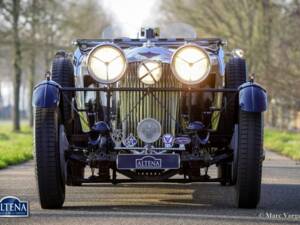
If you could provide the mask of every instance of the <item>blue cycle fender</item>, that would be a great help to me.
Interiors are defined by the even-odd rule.
[[[266,110],[267,108],[267,94],[265,89],[264,89],[259,85],[255,83],[251,82],[246,82],[239,87],[239,106],[241,110],[249,112],[262,112]]]
[[[32,102],[33,107],[40,108],[53,108],[58,107],[58,106],[60,102],[60,88],[61,88],[59,84],[51,80],[45,80],[40,83],[34,88]]]

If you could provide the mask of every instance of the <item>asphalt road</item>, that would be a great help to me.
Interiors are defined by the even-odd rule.
[[[0,171],[0,198],[7,195],[13,195],[30,202],[30,218],[0,218],[0,224],[63,224],[68,225],[85,224],[114,224],[127,225],[131,224],[140,225],[146,224],[153,225],[168,224],[172,225],[185,224],[300,224],[300,165],[293,161],[270,152],[267,152],[263,170],[263,179],[261,201],[257,209],[253,210],[245,210],[234,208],[234,187],[222,187],[217,183],[177,184],[119,184],[115,186],[110,184],[92,185],[81,187],[68,187],[65,205],[62,210],[40,210],[34,175],[34,165],[32,161],[18,166],[14,166]]]

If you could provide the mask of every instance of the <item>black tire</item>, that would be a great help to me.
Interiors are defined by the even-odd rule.
[[[60,164],[59,139],[59,114],[58,109],[49,109],[35,108],[35,115],[34,138],[35,142],[36,164],[36,177],[40,200],[41,207],[44,209],[52,209],[61,208],[64,202],[65,198],[65,184],[62,176],[62,172]]]
[[[239,58],[231,58],[227,64],[226,63],[225,76],[225,88],[237,88],[242,84],[246,82],[247,78],[247,70],[246,63],[245,59]],[[232,93],[226,93],[225,96],[227,104],[227,106],[224,113],[222,114],[224,115],[221,121],[221,126],[222,130],[226,133],[231,137],[233,133],[234,129],[234,125],[237,121],[238,111],[237,112],[238,107],[238,103],[236,94]]]
[[[64,52],[58,52],[55,57],[52,63],[52,80],[56,82],[62,86],[63,87],[73,87],[75,86],[74,81],[74,72],[73,65],[71,61],[67,56],[68,55]],[[71,106],[72,99],[74,96],[74,92],[64,92],[60,103],[62,115],[62,120],[66,130],[67,135],[70,135],[72,128]]]
[[[262,168],[263,146],[263,124],[262,113],[252,113],[239,110],[239,125],[237,163],[237,174],[236,193],[237,197],[236,199],[238,208],[255,208],[259,202],[260,198],[261,182]]]
[[[232,93],[226,93],[224,96],[227,103],[225,111],[221,115],[219,127],[219,133],[226,136],[226,142],[227,146],[230,142],[233,134],[234,128],[234,124],[237,123],[238,114],[237,111],[238,107],[237,103],[238,103],[236,94]],[[245,59],[241,58],[231,58],[226,65],[225,72],[225,88],[238,88],[242,84],[246,82],[247,78],[247,68]],[[226,185],[226,183],[233,184],[231,180],[231,173],[227,172],[232,170],[232,165],[227,163],[226,164],[222,164],[218,167],[219,175],[221,179],[221,185]]]

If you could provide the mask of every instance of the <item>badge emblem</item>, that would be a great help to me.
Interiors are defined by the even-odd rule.
[[[165,136],[164,134],[162,138],[165,148],[172,148],[174,143],[175,138],[174,137],[172,134],[165,134]]]
[[[116,146],[117,147],[121,147],[121,145],[123,138],[123,134],[121,129],[117,129],[113,130],[113,131],[111,135],[111,137]]]
[[[133,147],[137,144],[137,139],[134,137],[132,133],[130,133],[130,134],[127,138],[123,140],[123,143],[125,147],[130,147],[128,148]]]
[[[191,142],[191,139],[189,137],[185,136],[182,136],[175,138],[175,143],[179,145],[181,147],[183,147]]]
[[[138,54],[148,58],[152,58],[158,55],[160,54],[158,54],[153,52],[147,51],[149,52],[142,52],[138,53]]]

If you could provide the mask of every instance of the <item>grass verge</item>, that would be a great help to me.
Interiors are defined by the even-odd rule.
[[[7,167],[7,166],[17,164],[33,158],[32,149],[32,130],[29,126],[21,125],[21,132],[12,132],[12,126],[7,123],[1,123],[0,126],[0,169]]]
[[[266,149],[276,152],[289,157],[295,160],[300,160],[300,133],[276,130],[274,129],[265,129],[265,135],[264,144]]]

